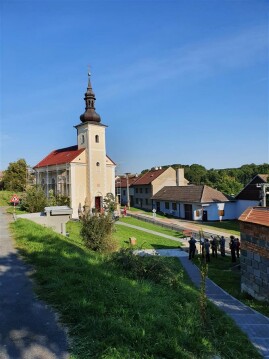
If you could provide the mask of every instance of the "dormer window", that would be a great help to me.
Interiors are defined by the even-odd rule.
[[[95,142],[98,143],[99,143],[99,136],[97,135],[95,135]]]

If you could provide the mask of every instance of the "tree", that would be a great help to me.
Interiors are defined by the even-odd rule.
[[[12,191],[22,191],[26,189],[27,169],[27,165],[25,160],[20,158],[17,162],[13,162],[9,163],[9,165],[6,171],[4,171],[3,180],[4,185],[4,189]]]
[[[227,195],[235,195],[239,193],[242,190],[243,186],[243,185],[234,178],[229,176],[225,174],[220,178],[216,184],[217,189]]]
[[[204,183],[207,172],[206,168],[204,166],[197,164],[192,164],[189,168],[189,170],[185,173],[185,177],[193,184],[197,185],[202,184]]]
[[[117,248],[117,244],[115,240],[112,235],[114,228],[114,223],[111,216],[108,214],[102,214],[96,213],[92,215],[89,214],[82,219],[82,224],[81,235],[84,241],[86,246],[90,249],[94,251],[101,252],[114,252]]]
[[[104,201],[104,207],[107,212],[112,213],[115,211],[116,207],[116,203],[114,195],[111,193],[107,193],[107,194],[104,198],[103,203]]]
[[[26,211],[31,213],[43,211],[47,204],[47,199],[43,190],[40,186],[34,187],[36,186],[32,187],[29,187],[26,191],[22,197],[21,208],[26,210]]]

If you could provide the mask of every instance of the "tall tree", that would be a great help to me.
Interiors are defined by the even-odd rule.
[[[4,185],[4,189],[12,191],[21,191],[25,190],[26,186],[27,172],[27,165],[25,160],[23,159],[19,159],[18,161],[9,163],[9,165],[6,171],[4,171],[3,180]]]

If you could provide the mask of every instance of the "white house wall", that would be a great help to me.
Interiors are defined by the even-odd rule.
[[[247,200],[238,200],[237,199],[235,208],[236,212],[236,218],[239,218],[244,211],[249,207],[252,207],[259,206],[259,201]]]
[[[192,204],[193,220],[202,221],[202,210],[207,210],[208,220],[213,221],[219,220],[219,210],[224,210],[224,215],[221,220],[235,219],[235,202],[226,202],[224,203],[216,203],[204,204],[203,207],[200,203],[198,204]],[[172,203],[175,203],[174,201],[158,201],[154,200],[153,202],[154,208],[157,208],[156,202],[160,202],[160,211],[166,214],[172,215],[176,217],[184,219],[185,217],[185,212],[184,203],[176,203],[176,207],[178,209],[174,210],[172,208]],[[169,202],[169,209],[165,209],[165,202]]]

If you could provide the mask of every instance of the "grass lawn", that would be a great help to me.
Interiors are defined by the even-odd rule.
[[[7,210],[8,213],[14,213],[14,206],[12,205],[11,205],[10,201],[13,195],[16,194],[20,199],[20,197],[22,194],[22,192],[16,192],[16,193],[12,191],[0,191],[0,206],[3,206],[8,207]],[[17,214],[21,214],[26,213],[25,211],[21,211],[19,208],[19,206],[15,206],[15,212]]]
[[[207,222],[205,225],[203,222],[202,226],[200,223],[194,222],[200,225],[204,230],[212,228],[213,229],[219,229],[222,231],[238,236],[240,236],[240,232],[239,223],[237,220],[230,220],[232,221],[212,222]]]
[[[12,229],[18,247],[25,260],[34,266],[35,290],[41,298],[57,309],[61,320],[67,327],[71,340],[71,349],[72,359],[100,358],[105,359],[153,359],[157,358],[210,359],[217,355],[221,358],[257,359],[261,357],[248,340],[225,314],[208,302],[206,325],[201,322],[199,308],[199,293],[190,283],[189,279],[184,274],[179,288],[172,288],[146,280],[136,280],[131,278],[111,260],[111,256],[93,252],[85,248],[79,236],[79,223],[68,225],[69,237],[64,237],[29,221],[20,219],[12,224]],[[163,261],[175,274],[182,270],[179,260],[157,257],[158,261]],[[119,238],[119,244],[124,240]]]
[[[228,256],[222,257],[220,255],[216,258],[212,258],[208,266],[208,277],[227,292],[250,307],[260,312],[269,317],[269,308],[268,303],[262,301],[258,301],[253,298],[245,293],[241,293],[240,286],[240,268],[231,262],[231,257]],[[199,261],[200,255],[195,259],[195,263],[199,266]],[[239,264],[239,261],[236,263]]]
[[[162,227],[156,224],[154,224],[147,222],[131,217],[124,217],[120,218],[120,221],[140,227],[151,230],[167,235],[174,237],[178,239],[182,238],[183,236],[182,232],[180,232],[170,229]]]

